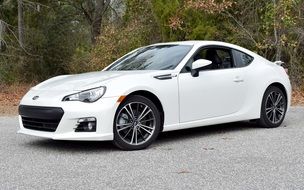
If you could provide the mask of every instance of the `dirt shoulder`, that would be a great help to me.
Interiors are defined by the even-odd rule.
[[[292,105],[297,106],[297,105],[300,106],[304,106],[304,89],[302,90],[300,90],[294,89],[292,95]]]
[[[25,94],[33,85],[34,84],[22,84],[7,86],[9,85],[1,85],[0,83],[0,116],[4,116],[17,115],[18,111],[18,106],[21,99]],[[292,105],[303,106],[304,106],[304,91],[299,91],[301,90],[294,89],[292,96],[293,96],[292,101]]]
[[[18,111],[18,106],[21,99],[25,94],[31,87],[33,85],[29,84],[25,84],[11,85],[12,86],[6,85],[1,85],[0,83],[0,116],[4,116],[17,115]]]

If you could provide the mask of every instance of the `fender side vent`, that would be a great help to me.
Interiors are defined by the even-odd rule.
[[[175,76],[174,76],[171,74],[164,74],[166,75],[161,75],[155,76],[153,77],[159,80],[166,80],[174,78],[172,77],[177,77]]]

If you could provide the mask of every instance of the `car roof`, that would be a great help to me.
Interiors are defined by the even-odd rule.
[[[202,45],[217,45],[221,46],[219,45],[228,46],[235,46],[239,48],[243,48],[241,47],[230,43],[218,41],[213,41],[197,40],[193,40],[191,41],[179,41],[167,42],[152,44],[155,45],[172,45],[170,44],[175,45],[173,44],[178,45],[193,45],[191,46],[197,45],[201,46]]]
[[[159,45],[183,45],[200,46],[205,46],[212,45],[223,46],[239,50],[250,55],[254,56],[258,56],[257,54],[245,48],[241,47],[240,46],[228,43],[219,41],[209,41],[197,40],[193,40],[191,41],[181,41],[169,42],[153,44],[150,46]]]

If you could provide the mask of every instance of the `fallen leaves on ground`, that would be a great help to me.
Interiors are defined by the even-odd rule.
[[[294,89],[292,95],[292,105],[295,105],[304,106],[304,90],[300,90]]]
[[[0,84],[0,115],[16,115],[18,112],[18,106],[21,99],[24,95],[30,88],[33,85],[29,84],[24,84],[10,85],[6,85]]]
[[[205,150],[216,150],[213,148],[202,148]]]
[[[186,170],[182,170],[175,173],[180,174],[185,174],[192,173],[190,171]]]

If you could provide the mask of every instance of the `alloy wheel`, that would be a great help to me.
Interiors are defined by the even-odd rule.
[[[130,102],[123,107],[119,112],[115,123],[117,132],[121,139],[126,143],[132,145],[140,145],[148,141],[152,136],[155,130],[156,120],[155,116],[152,110],[149,106],[144,103],[140,102]]]
[[[266,99],[265,108],[267,118],[271,123],[275,124],[280,123],[283,118],[285,113],[285,109],[286,107],[285,102],[283,96],[280,92],[276,91],[272,91],[267,97]]]

